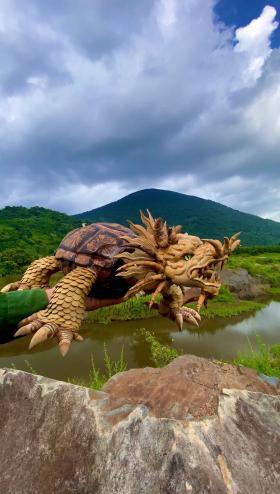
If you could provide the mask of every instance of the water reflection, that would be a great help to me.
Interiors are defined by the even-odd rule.
[[[255,333],[259,334],[264,338],[272,336],[280,336],[280,303],[275,301],[271,301],[266,307],[261,310],[257,311],[254,316],[248,317],[244,320],[238,324],[231,324],[226,327],[230,328],[234,327],[234,331],[237,331],[244,334],[249,335]]]
[[[280,303],[274,301],[254,314],[239,316],[230,319],[222,318],[217,318],[210,320],[204,320],[199,330],[194,330],[186,327],[182,333],[177,332],[175,325],[167,319],[159,318],[123,322],[117,321],[107,325],[86,322],[81,332],[85,340],[82,344],[74,344],[66,358],[61,358],[54,342],[50,341],[36,347],[32,351],[28,351],[29,338],[22,338],[11,341],[0,346],[0,367],[10,367],[14,365],[17,369],[28,370],[25,361],[26,359],[40,374],[58,379],[66,380],[70,376],[86,378],[89,372],[91,354],[96,366],[103,370],[103,346],[105,342],[112,359],[118,359],[123,345],[125,357],[129,367],[143,367],[152,364],[149,347],[140,333],[139,329],[144,327],[155,332],[159,341],[163,344],[172,346],[186,353],[227,360],[233,359],[239,351],[248,348],[247,336],[254,344],[254,335],[259,334],[266,343],[271,344],[280,342]]]

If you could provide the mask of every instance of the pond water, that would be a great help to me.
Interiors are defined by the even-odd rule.
[[[124,356],[129,368],[150,366],[154,365],[151,359],[149,347],[140,333],[139,328],[153,330],[157,338],[162,344],[171,346],[186,353],[226,360],[234,359],[238,351],[248,350],[248,337],[254,347],[256,334],[260,335],[263,341],[268,344],[280,343],[280,303],[276,301],[268,302],[266,307],[253,313],[231,318],[217,318],[203,321],[199,330],[193,330],[186,326],[182,332],[178,332],[175,325],[167,319],[161,317],[131,321],[116,321],[107,325],[88,322],[83,326],[81,333],[85,340],[83,343],[77,343],[73,344],[67,356],[62,358],[54,341],[48,341],[28,351],[29,337],[22,337],[0,345],[0,367],[15,367],[22,370],[29,371],[26,361],[41,375],[61,380],[66,380],[70,377],[88,378],[92,354],[96,368],[104,369],[104,342],[113,360],[118,360],[123,346],[124,350]]]

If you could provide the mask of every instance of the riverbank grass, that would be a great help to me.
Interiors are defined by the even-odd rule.
[[[242,365],[253,369],[260,373],[264,374],[268,376],[280,378],[280,344],[276,344],[271,346],[266,345],[259,336],[256,336],[256,349],[254,349],[251,342],[248,337],[248,348],[247,352],[239,352],[234,362],[235,365]]]
[[[180,355],[183,355],[183,352],[169,346],[162,345],[155,337],[154,332],[146,330],[145,328],[141,328],[139,331],[142,336],[149,345],[152,359],[155,366],[158,367],[163,367],[167,365]]]
[[[88,313],[88,317],[85,323],[94,321],[97,322],[107,324],[113,320],[126,320],[143,319],[157,316],[158,315],[157,311],[153,309],[149,310],[148,303],[151,296],[139,296],[128,300],[120,304],[101,308],[97,310]]]
[[[270,283],[271,287],[276,288],[280,287],[280,252],[268,252],[266,251],[257,253],[252,247],[252,253],[238,253],[238,251],[230,257],[227,267],[231,269],[242,268],[246,269],[253,277],[257,277],[261,279],[265,282]]]
[[[103,373],[97,368],[94,362],[93,355],[91,357],[89,375],[88,379],[83,379],[75,377],[68,378],[68,382],[72,384],[88,387],[96,390],[100,390],[109,379],[116,374],[127,370],[127,364],[124,358],[124,348],[122,347],[121,353],[119,359],[114,362],[108,352],[108,351],[106,346],[104,342],[104,360],[105,372]]]
[[[256,348],[254,349],[251,342],[248,337],[248,352],[239,352],[232,363],[237,366],[241,365],[245,367],[252,368],[260,374],[272,377],[280,378],[280,344],[269,346],[264,343],[259,336],[256,336]],[[104,361],[105,373],[97,368],[94,362],[93,356],[91,356],[89,373],[88,378],[69,377],[68,382],[75,385],[83,386],[98,390],[102,389],[105,383],[116,374],[127,370],[127,363],[124,357],[124,348],[122,348],[118,361],[113,361],[107,350],[105,343],[104,345]],[[178,350],[169,346],[161,344],[155,336],[154,332],[142,328],[138,331],[148,344],[152,362],[154,366],[159,368],[164,367],[170,363],[176,358],[183,355],[183,351]],[[25,363],[28,371],[33,374],[39,374],[26,359]],[[11,367],[16,368],[13,364]]]
[[[90,324],[94,321],[95,322],[107,324],[115,320],[132,320],[149,318],[158,316],[158,312],[153,309],[149,310],[148,303],[151,296],[138,296],[140,297],[135,297],[121,304],[105,307],[88,313],[88,317],[84,324]],[[239,300],[225,287],[221,286],[220,295],[209,301],[207,308],[201,308],[201,315],[203,318],[226,317],[236,316],[243,313],[250,312],[263,308],[265,305],[255,301]],[[197,304],[193,303],[187,305],[195,309],[196,305]]]

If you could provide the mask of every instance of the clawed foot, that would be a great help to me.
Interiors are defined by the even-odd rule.
[[[177,325],[180,331],[182,331],[184,322],[191,325],[195,327],[199,327],[199,323],[201,322],[201,318],[198,312],[191,308],[185,306],[178,308],[169,308],[163,304],[153,304],[153,307],[157,309],[162,316],[167,317],[173,320]]]
[[[20,286],[20,281],[17,281],[6,285],[1,289],[1,293],[7,293],[9,292],[18,290]]]
[[[72,341],[83,341],[83,337],[76,332],[66,329],[52,322],[42,322],[39,318],[41,313],[37,313],[23,320],[19,324],[19,328],[14,336],[21,336],[30,334],[34,334],[32,338],[29,345],[29,349],[33,348],[36,345],[50,338],[56,337],[58,341],[59,346],[59,350],[62,356],[65,356],[68,352]]]
[[[180,331],[182,331],[183,327],[183,323],[185,322],[190,325],[195,327],[199,327],[199,323],[201,322],[201,318],[198,312],[195,310],[191,308],[187,307],[182,307],[182,308],[175,310],[174,309],[171,313],[171,317],[176,323]]]

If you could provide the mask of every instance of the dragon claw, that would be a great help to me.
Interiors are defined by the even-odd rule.
[[[71,342],[67,342],[63,341],[59,343],[59,350],[62,357],[66,356],[66,355],[68,352],[70,348]]]
[[[177,313],[175,317],[175,321],[178,327],[179,331],[182,331],[183,328],[183,324],[184,320],[182,312],[177,312]]]
[[[196,310],[189,308],[185,307],[182,309],[182,313],[184,321],[188,323],[193,326],[198,327],[201,320],[201,318],[199,314]]]
[[[84,338],[76,332],[69,331],[68,330],[66,334],[66,330],[62,330],[58,335],[58,339],[60,339],[59,344],[59,350],[62,357],[64,357],[68,352],[70,348],[71,344],[72,341],[76,341],[80,342],[84,341]]]
[[[43,323],[37,319],[27,324],[21,325],[14,335],[14,337],[22,336],[34,333],[39,329],[40,329]]]
[[[74,334],[73,332],[74,339],[75,341],[82,342],[84,341],[84,338],[79,334],[75,332]]]
[[[18,290],[18,289],[20,285],[20,281],[18,281],[8,284],[1,289],[1,293],[7,293],[9,292]]]
[[[70,348],[72,340],[73,342],[74,336],[74,335],[72,331],[64,330],[59,330],[57,334],[57,336],[59,343],[59,350],[62,357],[64,357],[68,352]]]
[[[33,347],[49,338],[53,336],[53,333],[52,328],[50,328],[48,324],[42,326],[42,323],[40,323],[42,327],[39,328],[32,338],[29,345],[29,349],[33,348]]]
[[[76,332],[70,329],[66,329],[52,322],[42,322],[39,318],[38,320],[38,315],[34,314],[20,322],[19,327],[17,331],[14,336],[22,336],[26,335],[33,334],[32,338],[29,345],[29,349],[31,349],[37,345],[51,338],[56,337],[58,341],[60,354],[64,356],[67,354],[70,348],[72,341],[83,342],[83,337]]]
[[[38,316],[36,313],[22,320],[18,323],[18,328],[20,328],[26,326],[35,321],[38,320]]]
[[[169,315],[174,322],[175,322],[178,327],[179,331],[182,331],[184,322],[193,326],[198,327],[201,320],[201,318],[197,311],[193,309],[187,307],[183,307],[181,308],[177,308],[176,310],[172,309]]]

